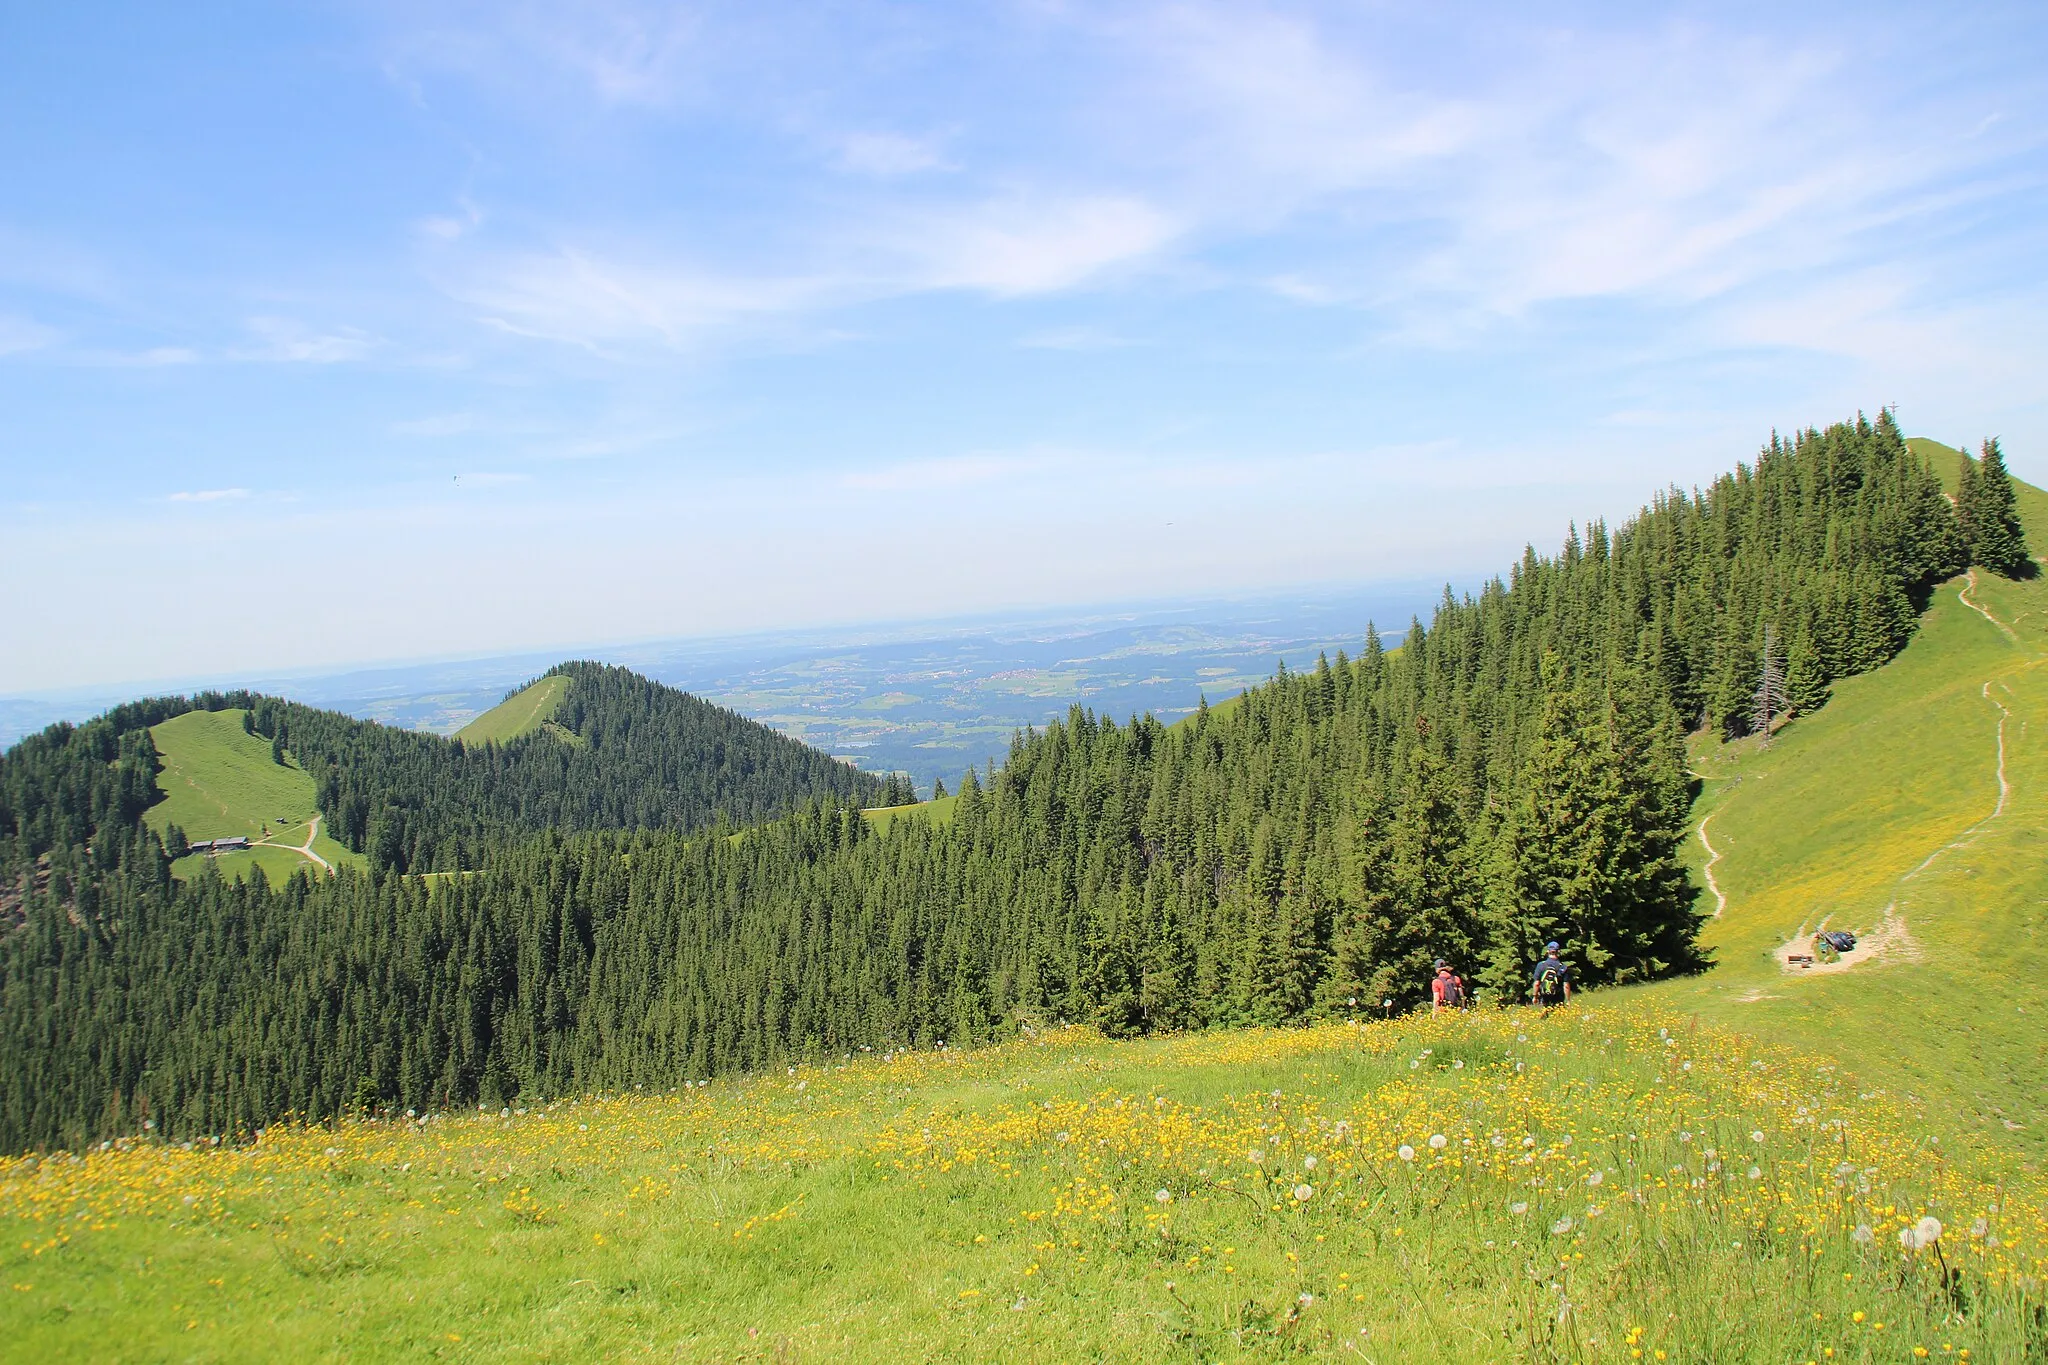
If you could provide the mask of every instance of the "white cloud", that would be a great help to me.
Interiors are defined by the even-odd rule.
[[[511,333],[593,347],[625,341],[679,346],[710,329],[744,320],[794,312],[824,297],[829,283],[814,279],[750,279],[719,274],[669,262],[633,262],[573,248],[543,253],[505,254],[466,265],[450,292],[480,311],[483,322]]]
[[[573,247],[543,252],[514,252],[455,259],[440,267],[449,293],[477,310],[481,322],[509,333],[593,347],[640,344],[682,348],[721,330],[781,320],[835,306],[920,292],[968,289],[1005,299],[1070,290],[1153,255],[1173,239],[1172,221],[1142,201],[1122,196],[1017,193],[957,206],[919,207],[842,225],[834,243],[819,246],[801,272],[753,274],[696,266],[659,250],[633,255]]]
[[[936,140],[915,138],[893,133],[857,133],[844,134],[838,141],[835,163],[842,170],[861,175],[891,178],[949,168]]]
[[[220,501],[245,499],[253,495],[248,488],[230,488],[175,492],[169,495],[168,500],[173,502],[190,503],[207,503]]]
[[[292,319],[258,315],[249,319],[246,326],[260,339],[260,347],[235,350],[234,358],[299,363],[330,364],[354,361],[363,358],[375,345],[374,339],[357,328],[346,327],[330,332],[317,332]]]
[[[1002,297],[1058,292],[1089,282],[1112,270],[1143,260],[1171,242],[1179,228],[1170,216],[1139,197],[1113,194],[1056,195],[1016,194],[959,208],[941,209],[909,217],[889,245],[905,261],[904,283],[910,287],[974,289]]]
[[[1284,298],[1373,309],[1437,343],[1455,343],[1546,302],[1625,298],[1681,308],[1789,272],[1836,266],[1899,250],[1881,231],[1937,210],[1927,191],[1980,202],[1998,190],[1990,171],[2018,144],[1999,146],[1975,107],[1932,105],[1875,76],[1866,54],[1792,31],[1755,36],[1666,21],[1586,31],[1515,14],[1486,24],[1179,2],[1103,23],[1093,11],[1069,11],[1075,24],[1127,56],[1126,79],[1108,85],[1090,119],[1139,184],[1199,242],[1272,243],[1287,250],[1288,266],[1256,274]]]
[[[419,64],[458,71],[525,97],[567,75],[581,95],[614,105],[664,107],[689,90],[708,37],[702,6],[637,3],[633,0],[584,0],[574,5],[519,4],[478,9],[459,3],[406,6],[406,23],[396,43],[400,66]]]
[[[0,314],[0,355],[16,354],[43,349],[55,343],[61,335],[56,331],[22,316]]]

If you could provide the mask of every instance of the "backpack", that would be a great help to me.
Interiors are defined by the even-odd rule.
[[[1566,970],[1561,962],[1546,958],[1536,969],[1535,980],[1537,994],[1543,999],[1558,999],[1562,997]]]
[[[1446,977],[1439,977],[1440,1003],[1447,1007],[1460,1007],[1464,1002],[1464,993],[1461,981],[1454,974]]]

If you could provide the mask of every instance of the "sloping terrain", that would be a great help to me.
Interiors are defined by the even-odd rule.
[[[548,727],[569,688],[570,678],[565,674],[551,674],[520,690],[458,731],[454,737],[470,744],[494,743],[503,744]],[[557,725],[552,728],[559,735],[575,740],[574,734]]]
[[[1719,966],[1703,977],[1665,984],[1654,993],[1754,1033],[1787,1042],[1924,1101],[1933,1116],[2032,1162],[2048,1156],[2048,668],[2048,577],[2016,582],[1978,571],[1940,587],[1916,637],[1900,657],[1875,672],[1839,682],[1827,707],[1790,725],[1771,743],[1695,744],[1693,766],[1704,779],[1690,854],[1716,916],[1705,929]],[[1858,932],[1863,941],[1846,962],[1817,969],[1786,964],[1822,925]],[[2048,494],[2019,484],[2019,508],[2033,549],[2048,547]]]
[[[997,1047],[839,1056],[746,1079],[574,1098],[517,1097],[480,1112],[268,1127],[255,1141],[103,1144],[77,1158],[0,1158],[0,1324],[19,1358],[823,1361],[1198,1361],[1308,1358],[1454,1362],[2030,1360],[2044,1343],[2035,1297],[2048,1230],[2040,1176],[1994,1181],[1960,1163],[1930,1161],[1920,1116],[1797,1053],[1655,1009],[1637,997],[1543,1017],[1528,1008],[1110,1042],[1084,1029],[1058,1030]]]
[[[149,728],[162,765],[156,783],[164,798],[147,811],[144,822],[161,837],[175,824],[193,841],[243,835],[254,841],[251,849],[211,855],[224,876],[238,876],[250,865],[261,865],[269,879],[279,880],[302,868],[331,869],[345,862],[359,864],[363,860],[321,832],[314,781],[289,754],[277,762],[270,743],[244,730],[245,710],[191,711]],[[192,853],[173,864],[173,875],[183,878],[199,875],[210,855]]]

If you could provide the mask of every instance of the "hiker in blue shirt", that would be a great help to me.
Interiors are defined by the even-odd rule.
[[[1568,1001],[1571,995],[1570,969],[1559,957],[1560,945],[1553,941],[1545,945],[1545,957],[1536,966],[1532,983],[1531,998],[1533,1003],[1548,1009]]]

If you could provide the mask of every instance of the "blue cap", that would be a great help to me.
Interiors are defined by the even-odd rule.
[[[1546,952],[1556,952],[1560,950],[1559,942],[1553,941],[1546,944],[1544,950]]]

